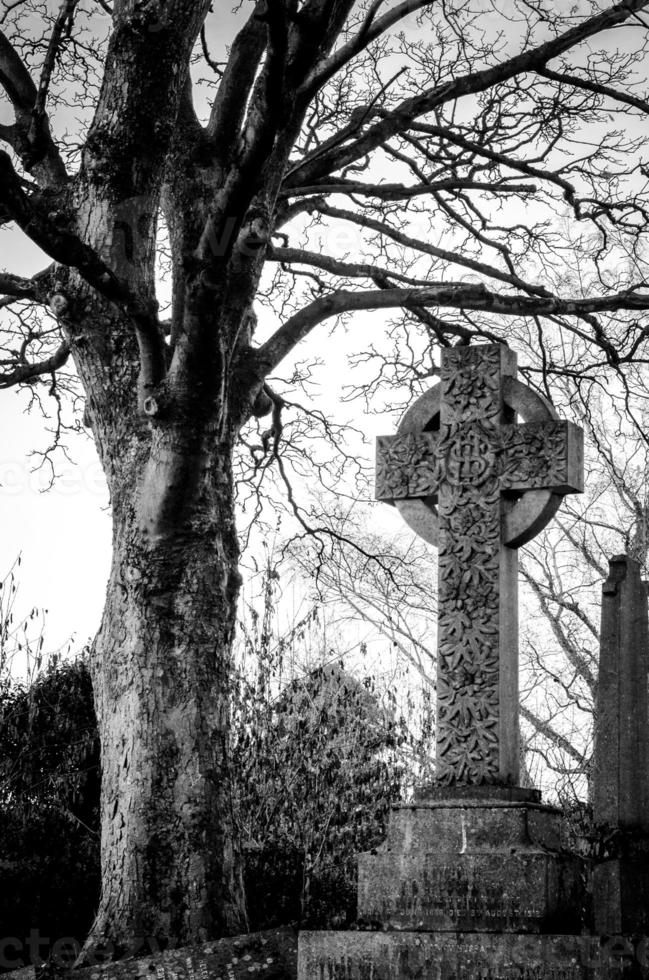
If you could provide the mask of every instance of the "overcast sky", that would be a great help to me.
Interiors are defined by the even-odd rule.
[[[105,483],[92,442],[84,436],[71,436],[68,441],[73,461],[58,460],[60,476],[51,490],[43,492],[50,479],[47,466],[36,471],[40,458],[29,456],[32,450],[45,450],[50,443],[47,426],[37,408],[28,413],[28,392],[0,391],[0,420],[2,435],[0,445],[0,578],[4,575],[18,555],[22,553],[19,610],[26,610],[35,605],[48,607],[47,646],[58,647],[73,633],[81,646],[98,627],[109,566],[110,552],[110,521],[106,509],[108,501]],[[7,232],[0,235],[1,264],[17,274],[30,274],[48,264],[21,234]]]

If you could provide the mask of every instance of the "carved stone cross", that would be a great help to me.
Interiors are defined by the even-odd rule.
[[[517,549],[537,534],[554,515],[564,494],[583,491],[583,430],[559,419],[551,404],[516,379],[516,355],[502,345],[449,348],[442,352],[441,382],[419,398],[404,415],[396,435],[377,439],[376,499],[394,503],[410,526],[439,550],[436,780],[443,783],[518,785],[519,779]]]

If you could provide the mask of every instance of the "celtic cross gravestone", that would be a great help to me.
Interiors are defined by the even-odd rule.
[[[570,422],[560,421],[550,403],[516,379],[516,355],[503,345],[449,348],[442,352],[440,383],[418,399],[405,415],[395,436],[379,437],[377,445],[376,498],[395,503],[411,527],[439,549],[437,716],[437,781],[441,783],[518,785],[518,716],[517,548],[538,533],[555,513],[564,494],[582,491],[582,431]]]
[[[550,403],[516,379],[516,357],[503,345],[448,349],[442,354],[440,383],[416,401],[406,413],[395,436],[378,439],[377,497],[395,504],[410,525],[439,549],[437,782],[393,807],[383,844],[358,856],[358,929],[348,932],[301,932],[298,955],[298,979],[449,980],[613,980],[624,975],[649,980],[646,939],[636,934],[646,927],[646,914],[631,915],[631,903],[646,905],[645,871],[638,873],[638,851],[617,850],[593,871],[566,839],[562,811],[541,801],[540,791],[518,785],[517,549],[549,522],[565,494],[582,490],[582,432],[559,418]],[[647,638],[646,596],[618,571],[607,584],[606,639],[608,679],[600,720],[602,813],[607,820],[638,822],[638,802],[645,799],[634,785],[633,751],[642,766],[646,755],[637,748],[646,726],[646,651],[635,648]],[[636,938],[619,947],[612,931],[629,928]]]

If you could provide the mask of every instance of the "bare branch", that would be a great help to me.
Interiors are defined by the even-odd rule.
[[[539,188],[533,184],[515,183],[506,178],[489,183],[467,179],[451,178],[410,186],[397,183],[372,184],[340,178],[280,191],[279,197],[295,198],[307,195],[341,194],[365,197],[372,197],[385,201],[394,201],[407,200],[444,191],[473,190],[495,195],[504,194],[536,194]]]
[[[559,748],[578,763],[581,769],[585,771],[587,767],[588,761],[584,755],[580,753],[570,741],[553,727],[547,720],[541,718],[533,712],[523,703],[520,707],[521,714],[533,727],[537,732],[547,738],[549,742]]]
[[[36,118],[41,119],[44,113],[50,82],[65,30],[69,33],[71,28],[75,9],[80,0],[63,0],[52,31],[42,70],[38,91],[34,104],[33,111]]]
[[[344,219],[375,231],[392,239],[399,244],[452,264],[467,268],[486,276],[508,283],[526,291],[533,295],[548,296],[552,295],[543,286],[528,283],[515,275],[501,271],[490,265],[470,258],[460,253],[442,249],[402,233],[384,222],[374,219],[363,213],[358,214],[348,210],[336,208],[327,204],[318,204],[315,209],[325,215],[340,219]]]
[[[314,301],[292,317],[265,343],[252,355],[263,376],[276,367],[295,345],[310,333],[317,324],[330,317],[357,310],[403,307],[414,305],[425,306],[437,306],[486,311],[507,316],[525,316],[546,315],[581,316],[587,313],[631,309],[649,309],[649,293],[641,294],[634,288],[600,297],[586,299],[497,294],[480,285],[451,282],[438,284],[422,289],[392,289],[355,292],[340,290]]]
[[[63,366],[67,361],[70,355],[70,346],[65,340],[59,347],[56,352],[49,357],[39,362],[19,364],[11,371],[4,373],[0,372],[0,389],[4,389],[35,380],[43,375],[51,374]]]
[[[304,90],[310,93],[318,90],[346,64],[395,24],[417,10],[432,4],[435,0],[405,0],[377,19],[376,14],[383,0],[376,0],[371,4],[364,21],[356,35],[327,58],[317,63],[303,84]]]
[[[284,186],[309,184],[360,159],[392,137],[407,130],[415,119],[433,111],[451,100],[485,91],[501,82],[509,80],[524,72],[537,71],[548,62],[587,39],[626,21],[637,11],[649,7],[649,0],[627,0],[627,2],[614,5],[601,13],[584,21],[547,42],[523,52],[496,66],[455,78],[441,85],[405,100],[393,111],[383,114],[381,121],[369,127],[365,133],[354,142],[325,154],[318,154],[316,159],[307,158],[295,166]]]
[[[21,58],[4,33],[0,31],[0,82],[7,94],[17,115],[22,122],[29,117],[37,99],[37,89]]]
[[[447,141],[464,149],[469,152],[483,157],[508,168],[554,184],[562,190],[564,198],[573,206],[577,217],[582,216],[574,187],[566,180],[551,170],[543,170],[523,160],[517,159],[506,153],[497,152],[479,143],[465,138],[458,133],[450,131],[445,127],[420,123],[415,126],[417,130]]]
[[[77,269],[86,281],[108,300],[121,306],[133,320],[142,358],[142,397],[161,380],[165,372],[162,332],[157,317],[157,303],[154,307],[146,298],[131,291],[127,283],[119,279],[94,250],[65,228],[58,225],[42,212],[35,199],[25,194],[8,155],[0,150],[0,201],[25,234],[57,262]]]
[[[634,96],[628,92],[623,92],[606,85],[563,72],[556,72],[544,67],[537,70],[538,74],[550,80],[602,95],[613,100],[635,107],[644,113],[649,114],[649,101]]]
[[[324,270],[336,276],[355,278],[363,277],[373,281],[378,276],[389,276],[401,282],[416,286],[427,286],[427,281],[403,275],[395,271],[389,271],[373,264],[344,262],[323,254],[301,249],[270,246],[266,255],[268,260],[282,263],[310,265]]]
[[[27,279],[6,273],[0,273],[0,292],[6,294],[15,299],[28,299],[39,300],[43,298],[42,290],[38,286],[34,279]]]
[[[43,213],[35,196],[27,197],[7,153],[0,151],[0,201],[12,218],[25,234],[56,261],[78,269],[87,281],[108,298],[124,301],[123,287],[110,270],[94,251],[68,230],[60,227]]]
[[[204,58],[209,67],[221,78],[223,75],[223,68],[227,63],[224,62],[220,63],[214,61],[211,56],[209,50],[206,33],[205,24],[201,29],[200,36],[201,46]]]
[[[26,170],[33,173],[43,186],[59,186],[66,182],[67,174],[59,153],[50,135],[47,117],[44,112],[37,112],[38,92],[32,78],[19,55],[4,33],[0,31],[0,84],[5,90],[12,104],[16,119],[16,126],[4,128],[2,138],[12,146],[20,156]]]
[[[258,2],[247,22],[238,34],[232,45],[229,59],[222,76],[217,94],[213,104],[207,129],[210,139],[217,150],[222,152],[223,147],[230,144],[231,135],[238,135],[245,115],[247,102],[266,43],[266,32],[264,24],[259,15],[263,6],[263,2]]]
[[[0,140],[2,140],[13,147],[15,145],[17,138],[17,130],[15,126],[9,125],[0,125]]]

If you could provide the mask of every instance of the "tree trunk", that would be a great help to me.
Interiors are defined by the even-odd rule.
[[[241,866],[237,854],[228,768],[231,651],[240,581],[234,511],[232,448],[262,382],[241,365],[250,343],[249,313],[264,259],[259,250],[238,248],[225,236],[230,257],[197,248],[214,193],[213,185],[201,185],[200,168],[190,150],[197,148],[196,120],[179,113],[173,153],[145,140],[133,124],[127,134],[147,148],[137,167],[121,141],[121,123],[136,85],[112,94],[120,111],[100,107],[84,153],[85,168],[75,188],[75,213],[80,237],[98,253],[136,302],[108,303],[76,273],[62,274],[61,288],[70,299],[70,314],[62,322],[86,396],[86,413],[108,481],[113,514],[113,562],[102,624],[92,650],[92,674],[102,753],[101,834],[102,896],[84,956],[110,942],[118,955],[143,944],[191,944],[247,928]],[[174,266],[173,322],[167,344],[155,311],[155,230],[165,161],[171,177],[165,195]],[[150,43],[127,25],[112,46]],[[178,106],[185,73],[166,79]],[[158,85],[158,64],[146,83]]]
[[[242,877],[236,849],[229,787],[227,746],[231,649],[240,579],[237,569],[238,551],[233,508],[232,439],[217,444],[214,427],[160,425],[147,433],[146,452],[132,454],[132,472],[123,469],[113,495],[114,555],[104,615],[92,652],[92,673],[102,752],[101,826],[102,888],[100,910],[85,948],[90,951],[110,941],[119,955],[134,946],[193,943],[246,930]],[[119,447],[113,446],[107,457],[119,459]]]
[[[113,521],[113,560],[102,622],[92,650],[91,667],[102,755],[101,826],[102,895],[99,910],[81,960],[110,943],[117,955],[143,946],[194,943],[247,929],[242,877],[234,833],[228,775],[228,741],[230,661],[240,580],[232,476],[232,455],[237,427],[226,424],[223,401],[202,418],[171,411],[161,418],[144,418],[134,396],[139,368],[137,345],[129,320],[85,292],[77,291],[74,306],[80,317],[65,324],[86,393],[86,422],[92,430],[110,490]]]

